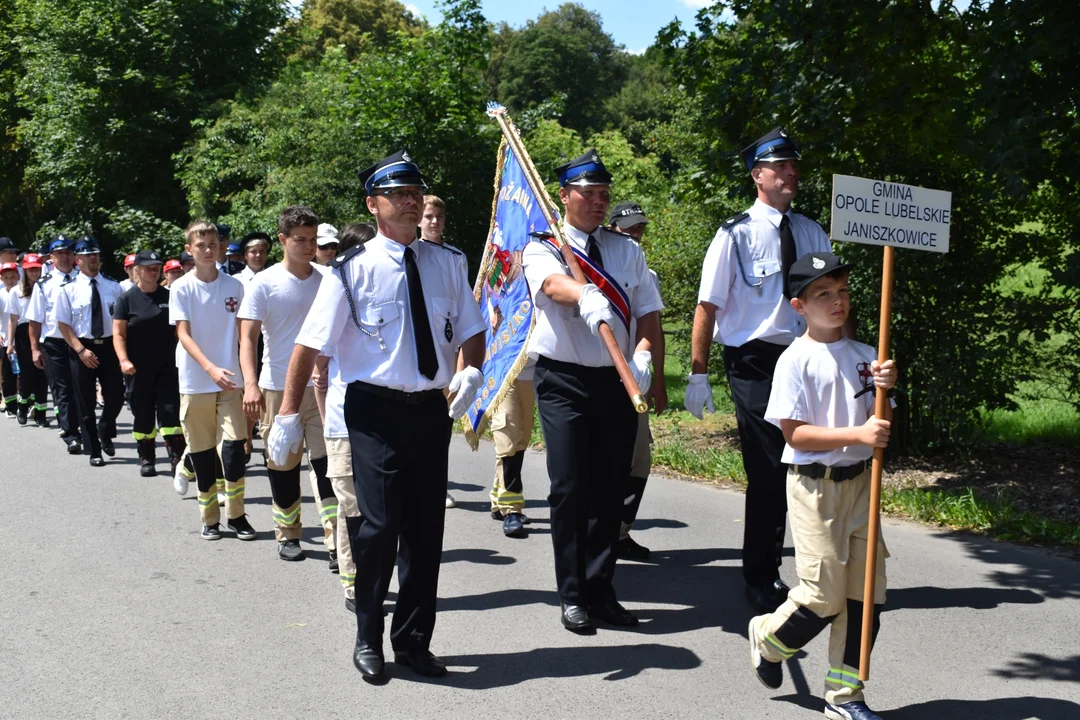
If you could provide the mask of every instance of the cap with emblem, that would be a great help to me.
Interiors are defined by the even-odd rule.
[[[569,185],[581,186],[600,185],[612,185],[612,176],[607,170],[595,149],[591,149],[570,162],[556,168],[560,188]]]
[[[190,262],[194,262],[194,259],[192,255],[186,251],[183,251],[180,256],[180,263],[182,264]]]
[[[75,243],[73,240],[61,234],[52,240],[49,245],[49,249],[50,253],[53,252],[72,249]]]
[[[97,240],[93,236],[87,235],[79,239],[75,246],[75,255],[81,255],[100,254],[100,246]]]
[[[271,239],[269,234],[259,231],[252,231],[243,237],[241,243],[244,248],[251,246],[251,245],[261,243],[269,246]]]
[[[0,237],[0,252],[6,252],[4,251],[14,252],[18,252],[19,250],[12,239],[8,237]]]
[[[0,264],[0,273],[7,271],[17,271],[19,267],[17,263],[13,262],[6,263]]]
[[[22,266],[24,269],[33,268],[40,268],[44,265],[42,259],[39,254],[29,253],[22,258]]]
[[[609,218],[609,225],[614,225],[622,229],[649,222],[646,217],[641,207],[638,203],[630,202],[624,202],[616,205],[613,209]]]
[[[179,260],[175,259],[169,259],[164,265],[163,271],[167,273],[168,272],[176,270],[182,270],[182,266]]]
[[[230,238],[231,229],[229,225],[223,224],[215,224],[216,229],[219,236],[219,238]]]
[[[164,264],[164,261],[159,253],[153,250],[143,250],[134,255],[134,265],[139,266],[147,266],[160,265]]]
[[[791,297],[797,297],[816,280],[832,273],[844,270],[850,270],[854,265],[844,263],[836,255],[829,253],[809,253],[799,258],[792,264],[788,274],[789,282],[789,289]]]
[[[227,247],[226,252],[228,255],[239,254],[243,252],[243,248],[241,244],[234,243],[230,243]]]
[[[372,195],[376,190],[400,187],[420,187],[426,190],[428,186],[426,180],[406,150],[403,150],[380,160],[359,173],[359,179],[363,184],[368,195]]]
[[[794,141],[785,131],[782,127],[777,127],[748,146],[741,151],[741,156],[748,169],[752,169],[757,162],[777,162],[785,160],[799,160],[801,156]]]
[[[125,257],[123,265],[125,269],[130,267],[135,264],[136,254],[129,254]]]
[[[339,243],[338,234],[338,230],[332,225],[328,223],[323,223],[318,226],[317,233],[317,240],[318,246],[322,247],[333,244]]]

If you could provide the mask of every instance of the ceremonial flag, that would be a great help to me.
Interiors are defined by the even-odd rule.
[[[532,301],[522,265],[522,253],[532,233],[550,231],[539,203],[547,202],[553,216],[557,215],[548,197],[538,199],[531,190],[520,164],[504,138],[499,148],[491,224],[474,292],[487,325],[485,336],[486,349],[483,363],[484,385],[463,419],[466,437],[474,450],[489,419],[489,412],[497,407],[527,362],[526,350],[534,321]]]

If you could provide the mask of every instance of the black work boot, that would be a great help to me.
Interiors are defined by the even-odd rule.
[[[183,434],[176,434],[172,435],[163,435],[162,438],[168,454],[171,466],[170,474],[175,476],[177,466],[179,465],[186,447],[186,442]]]
[[[151,438],[137,440],[140,471],[141,477],[153,477],[158,474],[155,467],[156,457],[156,447],[155,440]]]

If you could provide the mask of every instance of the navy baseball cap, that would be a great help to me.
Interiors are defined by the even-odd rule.
[[[94,237],[87,235],[79,239],[75,246],[75,254],[80,255],[99,254],[101,251],[99,243]]]
[[[777,127],[754,142],[741,151],[741,156],[748,169],[752,169],[757,162],[775,162],[802,158],[794,141],[782,127]]]
[[[181,264],[188,262],[194,262],[193,256],[189,253],[187,251],[183,251],[180,256],[180,260]]]
[[[591,149],[568,163],[555,168],[561,188],[570,185],[585,186],[596,185],[612,185],[612,176],[607,170],[595,149]]]
[[[9,251],[18,252],[19,248],[17,247],[12,239],[8,237],[0,237],[0,252]]]
[[[852,264],[843,263],[839,257],[831,253],[813,252],[799,258],[792,264],[788,274],[789,297],[797,297],[816,280],[832,273],[853,268]]]
[[[135,254],[134,263],[135,266],[144,266],[163,265],[164,261],[162,257],[157,251],[151,250],[142,250]]]
[[[230,236],[231,229],[229,225],[221,224],[216,224],[215,226],[218,234],[220,238],[229,238]]]
[[[372,195],[375,190],[399,187],[420,187],[426,190],[428,186],[426,180],[405,149],[380,160],[359,173],[359,179],[364,184],[367,195]]]

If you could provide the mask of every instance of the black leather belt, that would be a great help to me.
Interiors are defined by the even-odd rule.
[[[862,474],[870,465],[871,461],[864,460],[853,465],[847,466],[835,466],[831,467],[816,463],[804,465],[791,465],[790,467],[798,474],[817,479],[828,479],[839,482],[852,479]]]
[[[356,386],[363,391],[371,394],[390,399],[409,405],[418,405],[436,401],[446,403],[445,396],[441,390],[435,389],[413,392],[406,392],[375,385],[360,381],[356,381],[350,384]]]
[[[84,345],[92,344],[93,345],[102,345],[107,342],[111,342],[111,335],[110,337],[100,338],[79,338],[80,342]]]

